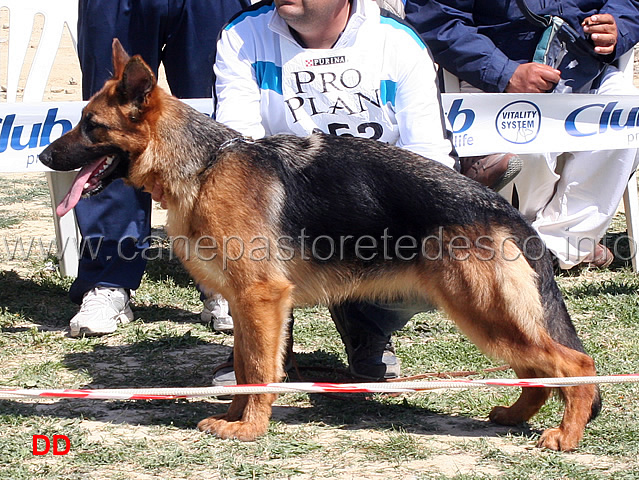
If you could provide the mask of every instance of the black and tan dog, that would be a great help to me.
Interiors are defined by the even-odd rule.
[[[585,354],[554,279],[550,257],[536,233],[509,204],[498,195],[443,166],[401,149],[370,140],[317,134],[306,138],[282,135],[252,141],[208,118],[158,88],[150,68],[138,57],[129,58],[116,39],[113,46],[114,76],[88,103],[77,126],[42,152],[39,160],[55,170],[82,169],[59,214],[71,209],[82,195],[94,194],[115,177],[125,177],[132,184],[150,190],[161,186],[168,209],[169,235],[189,239],[174,246],[197,283],[223,294],[231,304],[235,325],[235,370],[239,383],[257,384],[280,381],[287,319],[293,306],[304,304],[332,304],[346,299],[427,300],[442,308],[466,335],[487,354],[507,361],[519,377],[562,377],[595,375],[594,361]],[[275,394],[235,396],[226,415],[201,420],[198,428],[225,438],[252,440],[266,431]],[[600,394],[594,385],[560,388],[566,406],[561,426],[544,431],[538,446],[559,450],[574,450],[582,436],[586,423],[600,411]],[[546,388],[526,388],[512,407],[495,407],[489,417],[499,424],[516,425],[534,416],[552,392]]]

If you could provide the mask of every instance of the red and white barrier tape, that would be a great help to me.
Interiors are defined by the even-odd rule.
[[[516,379],[481,379],[475,380],[463,379],[440,381],[421,381],[366,383],[317,383],[299,382],[225,386],[194,388],[153,388],[131,389],[101,389],[97,390],[81,389],[55,389],[51,390],[33,389],[10,389],[0,390],[0,399],[21,398],[73,398],[96,399],[131,400],[173,399],[197,397],[221,396],[241,394],[288,393],[294,392],[311,393],[407,393],[446,388],[450,389],[496,387],[548,387],[552,388],[594,384],[639,383],[639,374],[581,377]]]

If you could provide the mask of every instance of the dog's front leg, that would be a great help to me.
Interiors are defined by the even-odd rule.
[[[261,384],[281,381],[283,375],[282,365],[285,335],[285,326],[290,314],[291,304],[290,297],[291,285],[285,281],[278,282],[272,281],[253,285],[242,292],[231,305],[234,319],[234,367],[238,384]],[[245,441],[252,441],[266,432],[271,414],[271,406],[276,398],[276,394],[235,395],[228,411],[225,415],[206,418],[197,425],[200,430],[217,435],[222,438],[234,438]]]

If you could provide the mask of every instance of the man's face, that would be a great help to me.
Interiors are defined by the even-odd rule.
[[[348,3],[348,0],[275,0],[275,4],[279,15],[292,27],[294,28],[298,25],[308,24],[309,22],[321,24],[325,22],[330,22],[334,17],[335,12],[346,3]]]

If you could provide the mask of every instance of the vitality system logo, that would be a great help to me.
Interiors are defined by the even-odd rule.
[[[508,142],[518,144],[524,144],[532,142],[538,135],[541,125],[541,112],[538,106],[531,102],[522,100],[513,102],[503,107],[497,115],[495,126],[498,134]]]

